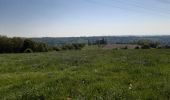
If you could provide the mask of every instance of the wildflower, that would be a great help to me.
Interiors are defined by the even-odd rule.
[[[133,89],[132,88],[132,84],[129,84],[129,90]]]

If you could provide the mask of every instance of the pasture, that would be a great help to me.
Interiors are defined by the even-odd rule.
[[[0,54],[0,100],[65,100],[127,100],[137,100],[145,99],[150,100],[159,99],[166,100],[170,99],[170,50],[166,49],[130,50],[116,50],[94,49],[85,49],[80,51],[61,51],[57,52],[37,53],[32,53],[4,54]]]

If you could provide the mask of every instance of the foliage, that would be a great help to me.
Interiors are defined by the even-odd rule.
[[[29,48],[28,48],[24,50],[24,53],[33,53],[33,50]]]
[[[140,47],[143,49],[156,48],[158,47],[160,43],[156,41],[149,40],[145,39],[137,41],[137,44],[142,46]]]
[[[62,45],[60,48],[63,50],[81,50],[85,45],[86,44],[78,43],[72,43],[74,44],[70,44]]]
[[[140,47],[143,49],[150,49],[150,46],[146,44],[145,44]]]
[[[75,50],[81,50],[85,45],[86,44],[78,43],[73,43],[72,46],[73,46]]]
[[[45,43],[35,42],[29,39],[25,39],[17,37],[11,38],[6,37],[4,36],[0,36],[0,53],[19,53],[23,52],[28,48],[32,49],[33,52],[46,52],[48,51],[48,47]]]
[[[30,39],[18,38],[20,37],[9,38],[4,36],[0,36],[0,53],[21,53],[29,50],[26,49],[32,49],[28,51],[37,52],[45,52],[55,50],[55,51],[68,50],[80,50],[86,45],[82,43],[64,44],[60,46],[48,46],[47,44],[40,42],[36,42]]]
[[[97,41],[98,40],[100,40],[104,38],[106,41],[107,39],[107,44],[129,44],[127,43],[131,44],[135,42],[134,41],[144,40],[159,41],[161,45],[163,44],[170,45],[170,36],[94,36],[90,37],[65,37],[61,38],[57,37],[57,38],[52,37],[38,38],[31,38],[36,41],[40,41],[48,44],[49,45],[54,45],[52,46],[57,45],[67,44],[78,43],[84,43],[90,45],[91,45]]]
[[[32,49],[34,52],[47,52],[48,50],[48,48],[46,44],[45,43],[35,42],[29,39],[25,39],[23,45],[23,50],[27,49],[28,48]]]
[[[128,47],[126,46],[121,49],[128,49]]]
[[[136,46],[135,49],[140,49],[140,47],[138,46]]]
[[[0,53],[4,53],[9,52],[7,53],[15,52],[16,53],[21,52],[23,43],[24,42],[23,39],[15,37],[13,38],[8,38],[4,36],[0,36]]]
[[[159,49],[170,49],[170,45],[163,45],[165,46],[160,46]]]
[[[56,46],[55,47],[54,45],[53,50],[57,51],[61,51],[61,48]]]

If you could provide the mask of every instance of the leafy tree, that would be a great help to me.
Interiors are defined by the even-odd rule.
[[[25,39],[23,45],[23,50],[26,50],[28,48],[32,49],[34,52],[35,48],[35,43],[29,39]]]
[[[13,50],[11,50],[17,53],[22,52],[22,49],[24,41],[23,39],[16,37],[15,37],[11,39],[11,42]]]
[[[29,39],[25,39],[17,37],[11,38],[9,38],[5,36],[0,36],[0,53],[18,53],[23,52],[27,49],[29,48],[34,52],[46,52],[48,51],[48,47],[45,43],[35,42]]]

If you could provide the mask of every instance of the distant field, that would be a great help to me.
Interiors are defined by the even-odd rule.
[[[85,49],[81,51],[67,51],[55,52],[43,53],[21,54],[0,54],[0,100],[58,100],[56,99],[67,100],[75,99],[82,100],[109,100],[114,99],[119,100],[126,99],[133,100],[148,99],[146,100],[159,99],[166,100],[170,99],[170,50],[160,49],[136,50],[110,50],[98,49],[92,48],[94,49]]]

